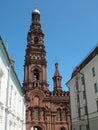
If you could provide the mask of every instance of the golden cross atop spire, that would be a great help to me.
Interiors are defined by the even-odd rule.
[[[37,9],[38,7],[38,3],[36,1],[34,4],[34,9]]]
[[[38,13],[39,15],[40,13],[40,11],[38,9],[38,3],[36,1],[34,4],[34,12]]]

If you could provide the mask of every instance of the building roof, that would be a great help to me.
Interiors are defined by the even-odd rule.
[[[83,68],[98,54],[98,46],[96,46],[94,50],[84,59],[80,65],[76,67],[72,74],[72,77],[70,78],[72,78]]]

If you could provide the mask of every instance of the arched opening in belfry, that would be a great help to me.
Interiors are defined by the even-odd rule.
[[[39,70],[38,69],[34,69],[34,80],[39,80]]]
[[[35,37],[34,39],[34,43],[37,44],[38,44],[38,37]]]
[[[41,130],[43,129],[39,126],[35,126],[30,129],[32,130]]]

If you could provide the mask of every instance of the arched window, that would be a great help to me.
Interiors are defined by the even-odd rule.
[[[34,43],[37,44],[38,44],[38,37],[35,37],[34,39]]]
[[[39,71],[40,70],[36,69],[34,71],[33,77],[34,75],[34,80],[39,80]]]
[[[60,121],[61,119],[61,109],[57,109],[57,120]]]
[[[65,121],[67,116],[66,113],[66,109],[63,109],[63,118]]]

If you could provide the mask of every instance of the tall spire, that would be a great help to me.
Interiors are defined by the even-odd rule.
[[[58,69],[58,63],[56,61],[55,66],[55,71],[53,79],[54,83],[54,90],[62,90],[61,82],[62,78],[62,75],[61,77]]]
[[[40,19],[40,11],[37,9],[35,9],[32,13],[32,23],[31,23],[27,38],[27,45],[25,58],[24,73],[25,71],[24,82],[24,86],[27,87],[28,90],[32,88],[33,89],[39,88],[43,90],[43,91],[47,91],[48,89],[47,79],[46,74],[47,61],[46,60],[46,53],[44,43],[44,36],[43,32],[41,28]]]

